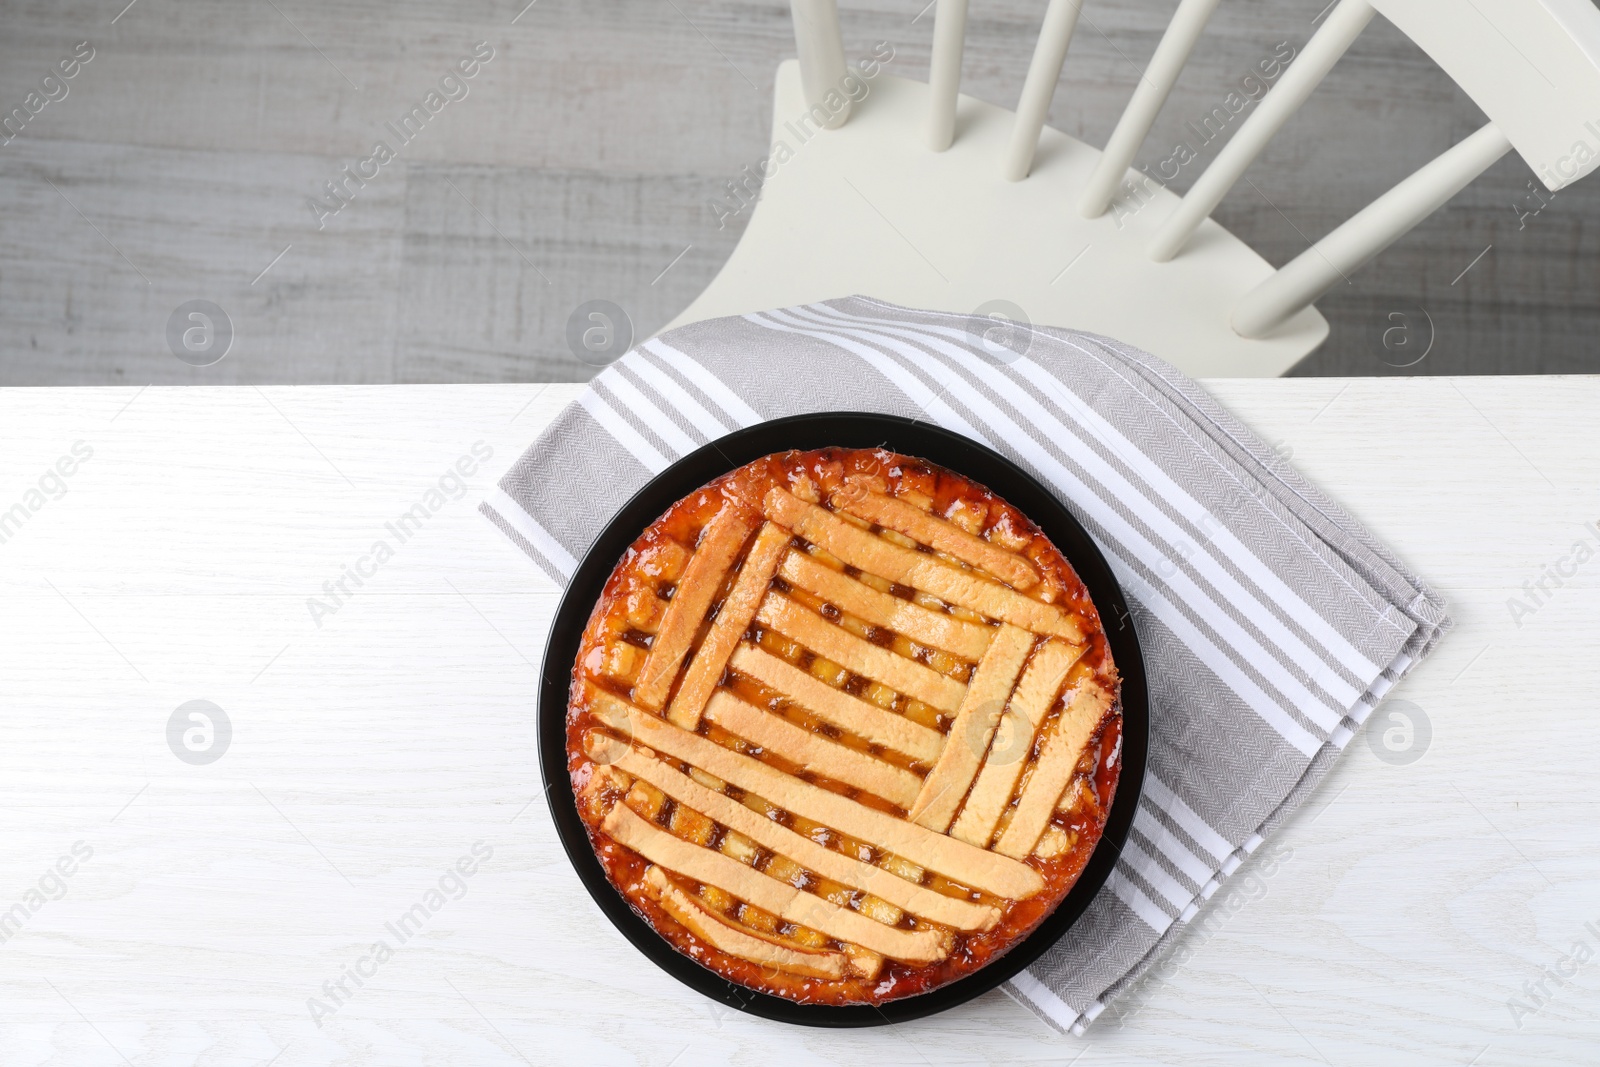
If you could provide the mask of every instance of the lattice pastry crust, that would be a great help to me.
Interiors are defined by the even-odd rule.
[[[1031,931],[1071,888],[1101,835],[1120,769],[1119,683],[1097,612],[1070,564],[1026,517],[982,486],[933,464],[880,450],[827,449],[771,455],[718,479],[675,504],[631,546],[610,577],[587,626],[574,670],[567,730],[569,769],[597,853],[617,890],[677,948],[732,981],[804,1003],[878,1003],[932,989],[982,967]]]

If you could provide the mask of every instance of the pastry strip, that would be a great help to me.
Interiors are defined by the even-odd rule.
[[[939,732],[838,689],[758,647],[741,643],[730,659],[730,666],[735,670],[784,695],[785,699],[825,722],[923,763],[933,764],[946,740]]]
[[[894,497],[853,487],[833,495],[831,501],[835,507],[883,527],[894,530],[912,539],[985,571],[1016,589],[1027,590],[1039,582],[1038,572],[1025,558],[972,534],[950,522]]]
[[[756,617],[758,621],[828,660],[941,710],[952,711],[959,707],[967,688],[964,684],[931,669],[916,661],[871,643],[829,622],[813,611],[779,594],[771,593],[762,603]]]
[[[885,959],[882,955],[852,944],[845,944],[843,948],[850,961],[851,970],[855,975],[869,979],[876,979],[882,968]]]
[[[639,744],[684,761],[784,809],[881,848],[960,883],[1008,899],[1026,899],[1040,893],[1045,883],[1035,869],[936,833],[787,774],[760,761],[683,730],[591,684],[587,688],[597,718]]]
[[[665,703],[679,667],[729,569],[735,561],[751,528],[740,508],[727,503],[708,523],[701,535],[697,547],[677,585],[634,687],[633,698],[646,708],[657,711]]]
[[[849,959],[841,952],[809,951],[774,943],[754,933],[736,927],[711,912],[670,880],[659,866],[652,866],[646,870],[643,880],[648,891],[665,911],[697,937],[719,950],[744,960],[785,972],[834,980],[843,978]]]
[[[668,719],[687,730],[695,729],[708,699],[723,674],[728,658],[749,627],[791,538],[787,531],[769,522],[760,530],[730,591],[700,647],[695,653],[668,711]]]
[[[784,558],[780,573],[789,582],[874,625],[889,629],[928,647],[944,650],[967,660],[976,661],[982,657],[994,635],[994,627],[959,620],[941,612],[934,611],[873,588],[819,562],[804,552],[792,551]]]
[[[987,931],[998,922],[998,908],[950,897],[901,878],[881,868],[840,853],[763,816],[733,798],[705,786],[667,764],[606,735],[594,733],[588,746],[592,757],[649,783],[681,803],[777,854],[782,855],[825,878],[878,897],[924,919],[965,931]]]
[[[942,600],[1027,629],[1080,641],[1084,638],[1078,622],[1055,607],[1033,599],[997,583],[939,561],[929,554],[898,546],[838,518],[821,507],[804,501],[780,488],[772,488],[763,502],[766,515],[803,538],[862,570],[930,594]]]
[[[617,842],[666,869],[723,890],[744,901],[787,920],[811,928],[836,939],[855,943],[896,960],[925,965],[948,955],[948,935],[938,930],[908,930],[892,927],[770,877],[737,860],[681,839],[645,820],[624,803],[616,803],[600,828]]]
[[[713,694],[704,711],[704,717],[726,730],[758,745],[807,772],[852,786],[906,809],[915,800],[923,781],[915,774],[806,730],[769,711],[749,705],[724,689]]]
[[[1058,718],[1024,787],[1008,826],[994,847],[997,853],[1017,859],[1025,858],[1033,849],[1047,825],[1058,800],[1071,780],[1084,749],[1111,706],[1111,695],[1098,681],[1087,680],[1074,690],[1067,706]]]
[[[1086,648],[1053,638],[1042,645],[1032,657],[1000,719],[996,733],[977,778],[950,833],[955,837],[981,847],[988,847],[999,818],[1008,805],[1031,752],[1035,734],[1057,698],[1073,664],[1081,657]]]
[[[953,723],[938,762],[923,783],[922,791],[907,814],[910,820],[941,834],[947,829],[976,774],[1004,708],[1035,639],[1035,634],[1008,624],[1003,626],[978,666]]]

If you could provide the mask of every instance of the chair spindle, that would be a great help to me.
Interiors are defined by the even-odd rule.
[[[1147,137],[1161,108],[1169,96],[1207,22],[1218,5],[1219,0],[1182,0],[1139,81],[1085,189],[1079,205],[1081,214],[1086,218],[1097,218],[1106,211],[1115,197],[1135,156]]]
[[[935,19],[930,70],[930,108],[928,132],[929,148],[940,153],[949,148],[953,141],[956,110],[960,83],[968,0],[938,0]]]
[[[822,105],[827,94],[834,93],[843,100],[843,106],[824,124],[828,128],[838,128],[848,120],[852,103],[840,87],[847,73],[837,4],[837,0],[790,0],[803,90],[808,107],[815,109]],[[821,106],[824,113],[831,112],[832,108]]]
[[[1158,231],[1149,254],[1157,261],[1170,260],[1185,244],[1243,174],[1271,138],[1301,106],[1376,13],[1366,0],[1341,0],[1280,79],[1201,175]]]
[[[1260,338],[1304,308],[1430,215],[1511,149],[1511,143],[1500,129],[1491,122],[1420,168],[1313,245],[1243,297],[1236,306],[1231,320],[1235,331],[1245,338]]]
[[[1011,138],[1003,164],[1004,178],[1018,182],[1029,174],[1036,149],[1082,6],[1083,0],[1050,0],[1018,105]]]

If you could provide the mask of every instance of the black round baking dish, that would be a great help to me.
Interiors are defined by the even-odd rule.
[[[1122,591],[1099,549],[1066,505],[1015,463],[981,444],[927,423],[876,413],[831,412],[800,415],[766,422],[725,436],[674,463],[635,494],[598,536],[575,571],[554,618],[541,669],[538,721],[541,774],[558,834],[578,876],[603,913],[632,944],[663,970],[704,995],[738,1010],[784,1022],[827,1027],[871,1026],[906,1021],[952,1008],[989,991],[1034,962],[1069,931],[1105,883],[1128,836],[1143,785],[1149,733],[1149,708],[1142,655]],[[1031,518],[1070,561],[1094,599],[1122,679],[1122,770],[1104,832],[1080,878],[1046,920],[1002,956],[969,975],[929,991],[879,1005],[807,1005],[752,990],[729,981],[680,952],[652,928],[610,884],[595,854],[578,811],[566,764],[565,718],[574,661],[585,625],[611,571],[630,544],[671,505],[713,479],[770,453],[828,447],[879,447],[935,463],[985,485]]]

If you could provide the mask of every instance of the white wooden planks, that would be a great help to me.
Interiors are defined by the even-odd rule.
[[[0,481],[7,506],[79,438],[95,453],[0,552],[0,684],[10,699],[0,738],[0,900],[16,899],[79,839],[95,853],[2,950],[8,1064],[116,1061],[101,1035],[134,1062],[255,1061],[386,1064],[425,1051],[436,1059],[506,1064],[587,1055],[600,1063],[745,1062],[774,1046],[817,1063],[1051,1061],[1080,1054],[998,993],[937,1019],[880,1030],[802,1033],[717,1009],[653,969],[607,928],[568,868],[536,796],[531,686],[556,593],[463,499],[451,501],[319,629],[304,605],[480,439],[494,455],[468,482],[481,492],[575,389],[522,387],[0,391]],[[1591,714],[1600,564],[1592,559],[1517,628],[1505,606],[1600,515],[1600,454],[1589,431],[1599,397],[1594,379],[1213,381],[1215,394],[1448,595],[1459,628],[1399,692],[1432,720],[1432,747],[1409,767],[1379,762],[1360,735],[1311,804],[1225,887],[1189,947],[1086,1038],[1096,1062],[1287,1061],[1323,1052],[1337,1063],[1436,1058],[1501,1063],[1587,1063],[1596,1002],[1587,969],[1518,1030],[1505,1004],[1586,934],[1599,842],[1588,798],[1600,737]],[[453,898],[318,1029],[306,1007],[481,839],[494,852]],[[172,708],[195,697],[216,701],[234,721],[232,749],[208,768],[179,763],[161,737]],[[1504,731],[1503,663],[1531,663],[1516,731]]]

